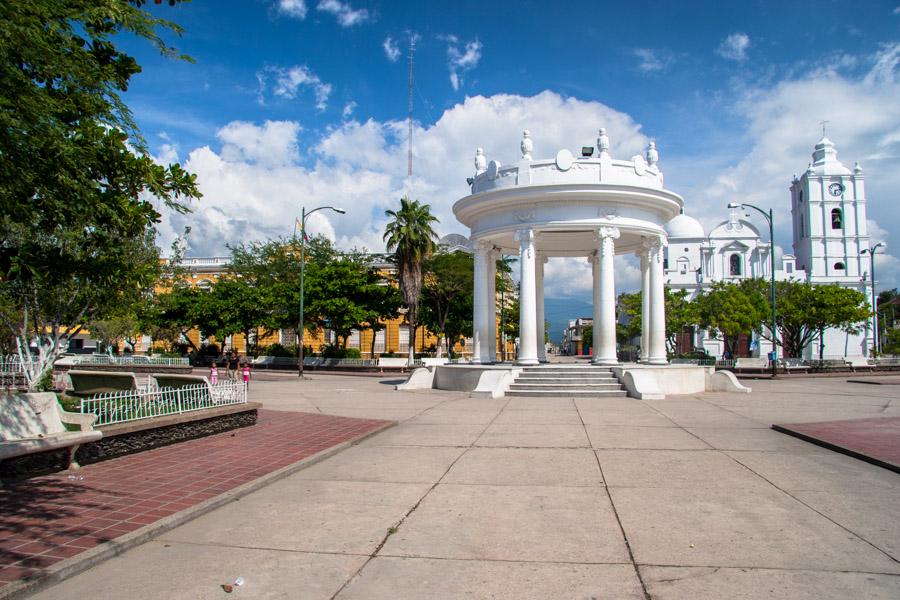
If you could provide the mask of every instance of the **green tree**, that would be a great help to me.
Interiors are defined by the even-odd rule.
[[[230,336],[241,333],[244,337],[247,356],[255,355],[260,336],[259,330],[271,313],[270,307],[264,301],[264,290],[256,286],[254,282],[233,273],[218,278],[209,292],[200,292],[194,314],[197,326],[205,336],[213,335],[222,342]],[[224,350],[224,343],[220,343],[220,350]]]
[[[379,313],[384,307],[377,304],[376,299],[380,301],[386,296],[378,289],[382,284],[382,278],[358,256],[343,256],[335,260],[313,266],[307,270],[306,286],[307,294],[306,312],[316,326],[330,328],[341,340],[341,345],[345,348],[352,330],[365,328],[379,318]]]
[[[617,311],[619,318],[617,321],[617,340],[620,344],[624,344],[641,335],[642,319],[642,293],[639,291],[632,293],[624,293],[620,294],[617,300]]]
[[[671,290],[665,287],[666,346],[669,354],[674,354],[676,350],[677,337],[687,328],[691,328],[699,322],[698,304],[688,300],[688,290]]]
[[[418,305],[423,279],[422,268],[424,261],[434,252],[436,235],[432,227],[438,220],[431,212],[429,205],[403,197],[400,201],[400,207],[398,211],[388,210],[385,214],[392,219],[387,225],[383,238],[386,242],[387,250],[393,253],[398,271],[399,286],[407,308],[406,314],[410,332],[409,351],[409,366],[414,365],[415,335],[417,327]]]
[[[685,290],[672,290],[664,287],[666,327],[666,344],[668,353],[673,355],[676,351],[677,336],[687,328],[698,324],[699,319],[697,303],[688,300],[689,293]],[[631,293],[623,293],[618,297],[617,308],[620,317],[626,317],[625,322],[617,324],[617,340],[621,343],[625,343],[641,335],[642,329],[642,291]]]
[[[426,260],[423,266],[424,283],[422,289],[420,319],[427,329],[439,337],[437,356],[441,356],[441,346],[446,343],[447,355],[451,354],[453,344],[465,333],[471,330],[473,310],[474,269],[472,256],[464,251],[448,253],[437,253]]]
[[[517,288],[512,276],[512,266],[518,259],[515,255],[500,255],[496,262],[495,288],[497,295],[497,309],[500,321],[498,330],[500,339],[501,353],[501,361],[506,363],[507,357],[506,340],[511,336],[518,336],[518,308],[516,304],[515,321],[514,326],[510,326],[512,303],[517,302]]]
[[[137,317],[133,314],[125,313],[90,323],[88,328],[92,336],[100,341],[103,346],[103,350],[109,349],[117,347],[120,340],[131,347],[131,351],[135,349],[136,339],[139,331]]]
[[[727,353],[734,356],[739,335],[759,330],[767,315],[765,297],[761,300],[756,296],[760,293],[748,287],[728,282],[714,282],[711,287],[696,298],[697,319],[702,327],[711,329],[714,336],[722,336]]]
[[[819,335],[819,360],[824,359],[824,331],[829,328],[834,327],[849,333],[856,333],[865,327],[867,321],[872,314],[865,294],[860,291],[835,285],[813,285],[813,303],[807,307],[809,326],[817,331]]]
[[[147,40],[168,56],[176,55],[160,38],[160,31],[181,32],[177,26],[155,18],[126,0],[32,0],[0,3],[0,240],[0,293],[17,308],[17,320],[3,323],[15,334],[20,355],[30,366],[25,375],[30,389],[36,389],[55,360],[86,323],[104,318],[113,308],[134,302],[155,282],[159,269],[153,226],[160,218],[151,198],[174,210],[186,211],[185,199],[199,196],[195,179],[178,165],[158,166],[148,155],[130,113],[119,95],[141,69],[133,58],[117,49],[111,38],[120,33]],[[36,357],[28,347],[33,339],[37,340]]]

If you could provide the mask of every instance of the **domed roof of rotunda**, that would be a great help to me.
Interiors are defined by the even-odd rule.
[[[694,218],[682,213],[678,215],[667,223],[665,227],[669,239],[701,238],[705,237],[705,233],[701,224]]]

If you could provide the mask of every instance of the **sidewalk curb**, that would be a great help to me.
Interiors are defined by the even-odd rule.
[[[397,421],[387,421],[381,426],[253,480],[217,496],[119,537],[52,565],[31,579],[14,582],[0,588],[0,600],[13,600],[25,598],[138,546],[164,533],[288,476],[324,460],[372,436],[396,425]]]

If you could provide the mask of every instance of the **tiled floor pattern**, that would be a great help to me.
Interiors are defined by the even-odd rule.
[[[873,418],[807,423],[784,424],[774,426],[777,430],[804,438],[814,443],[843,450],[847,454],[879,463],[900,473],[900,417]]]
[[[53,564],[169,516],[338,444],[357,438],[385,425],[386,421],[266,410],[260,410],[257,425],[86,466],[82,469],[29,479],[0,489],[0,586],[28,577]]]

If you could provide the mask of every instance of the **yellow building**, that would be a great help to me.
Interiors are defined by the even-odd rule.
[[[384,328],[374,334],[374,354],[373,349],[373,333],[371,329],[353,331],[347,341],[347,347],[358,349],[363,358],[373,358],[386,353],[404,355],[408,350],[410,329],[402,317],[383,322]],[[182,260],[181,267],[185,279],[190,285],[208,290],[220,276],[226,273],[229,265],[229,257],[190,257]],[[286,329],[275,331],[266,331],[261,328],[257,334],[259,338],[256,345],[260,348],[277,343],[286,346],[296,346],[297,338],[295,329]],[[315,353],[321,352],[323,346],[337,342],[335,334],[327,329],[320,329],[314,332],[306,331],[303,344]],[[438,338],[421,325],[416,332],[415,345],[417,353],[434,352],[438,343]],[[379,255],[373,255],[372,265],[385,277],[392,281],[396,270],[394,264],[384,261]],[[237,334],[224,341],[225,351],[233,349],[240,354],[246,354],[247,344],[243,334]],[[199,330],[193,329],[187,335],[197,348],[204,344],[219,343],[213,336],[205,337]],[[467,337],[464,344],[459,342],[454,348],[454,352],[465,357],[471,357],[472,339]],[[515,340],[507,340],[507,356],[515,356]],[[500,356],[498,340],[497,356]]]

